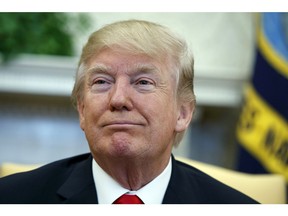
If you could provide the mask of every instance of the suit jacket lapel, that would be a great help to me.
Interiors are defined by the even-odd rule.
[[[165,195],[164,194],[163,204],[178,204],[197,203],[201,203],[201,197],[203,196],[199,190],[197,184],[197,182],[192,180],[187,175],[185,171],[181,169],[177,163],[178,163],[175,159],[173,155],[172,156],[172,172],[171,176]]]
[[[86,204],[84,203],[98,203],[97,195],[95,186],[92,173],[92,157],[90,154],[90,157],[86,160],[76,165],[76,166],[71,173],[65,182],[59,189],[57,194],[63,198],[63,203],[69,203],[73,204],[80,203]]]

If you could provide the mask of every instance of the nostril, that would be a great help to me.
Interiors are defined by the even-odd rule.
[[[126,106],[118,107],[114,106],[110,106],[110,110],[111,112],[120,111],[129,111],[129,110]]]

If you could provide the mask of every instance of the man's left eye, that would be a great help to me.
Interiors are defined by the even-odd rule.
[[[139,85],[152,85],[153,83],[151,81],[145,80],[140,80],[136,83]]]

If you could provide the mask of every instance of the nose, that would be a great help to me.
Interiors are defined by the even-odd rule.
[[[119,80],[114,85],[111,90],[110,97],[110,104],[109,106],[111,111],[120,111],[124,110],[129,111],[133,108],[133,104],[131,98],[131,92],[129,83]]]

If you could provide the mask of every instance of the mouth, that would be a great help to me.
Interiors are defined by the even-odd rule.
[[[139,126],[143,126],[143,124],[142,123],[127,121],[111,121],[113,122],[108,122],[104,124],[103,123],[103,127],[122,127],[120,128],[128,127]]]

